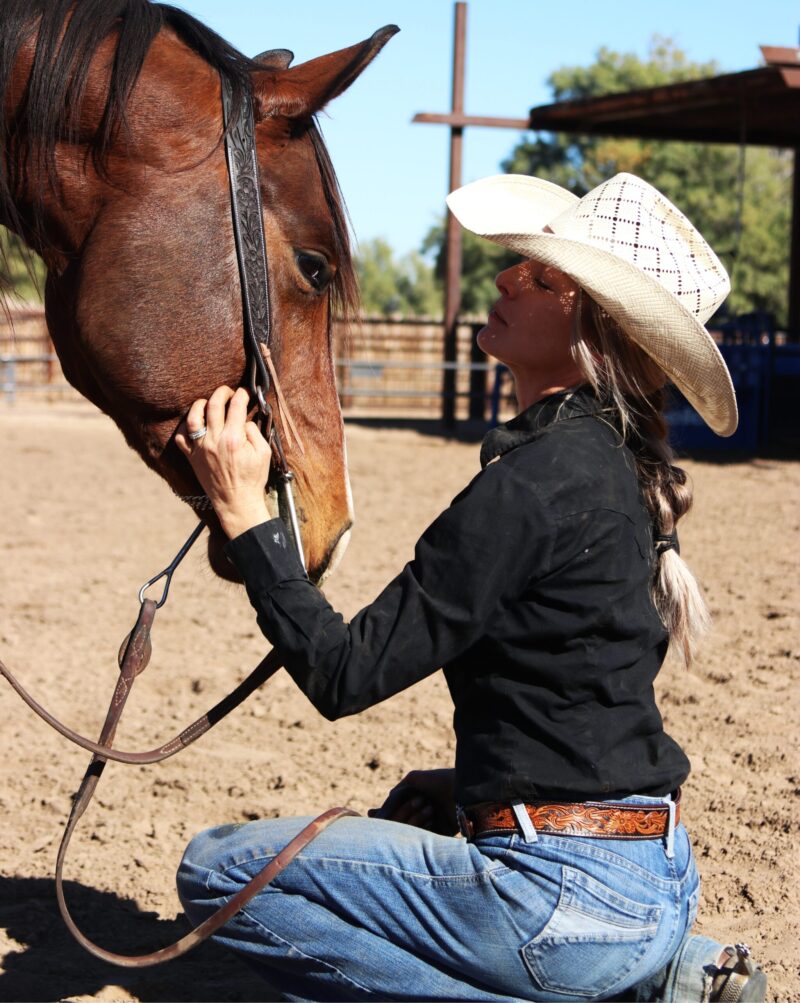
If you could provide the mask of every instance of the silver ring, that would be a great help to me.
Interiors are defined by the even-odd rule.
[[[188,438],[193,441],[198,441],[205,437],[208,430],[206,426],[204,426],[197,431],[188,433]]]

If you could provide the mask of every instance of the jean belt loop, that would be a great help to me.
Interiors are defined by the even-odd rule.
[[[665,837],[666,843],[665,848],[666,856],[670,859],[674,857],[674,838],[676,811],[676,805],[671,795],[669,795],[662,800],[667,806],[669,813],[669,819],[667,832]]]
[[[538,841],[538,836],[535,828],[523,801],[518,800],[511,803],[512,810],[524,839],[528,843],[534,843]]]

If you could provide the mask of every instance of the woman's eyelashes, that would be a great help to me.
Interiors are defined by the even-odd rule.
[[[297,265],[303,277],[315,291],[321,291],[330,283],[332,276],[332,270],[326,259],[321,255],[314,252],[299,250],[296,254]]]
[[[534,280],[535,284],[540,288],[546,291],[553,291],[552,287],[539,277],[535,277]]]

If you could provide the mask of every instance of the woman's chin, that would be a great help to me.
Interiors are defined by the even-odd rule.
[[[492,317],[478,333],[476,340],[478,347],[487,355],[501,362],[506,362],[507,348],[506,327],[497,323],[492,323]]]
[[[486,354],[490,354],[489,347],[491,340],[491,336],[488,329],[488,323],[478,331],[476,338],[476,342],[479,348]]]

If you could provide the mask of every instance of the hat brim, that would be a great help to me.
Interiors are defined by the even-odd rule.
[[[561,187],[542,179],[519,175],[494,175],[468,184],[450,193],[446,200],[450,209],[463,226],[481,236],[486,236],[486,232],[503,233],[530,233],[540,230],[558,215],[579,201],[578,197]]]
[[[622,330],[658,364],[715,433],[726,438],[734,433],[739,422],[735,394],[726,363],[704,325],[655,279],[612,252],[541,230],[577,198],[564,190],[535,178],[499,176],[470,184],[447,197],[452,212],[466,228],[495,243],[560,270],[575,280],[619,325]],[[570,197],[552,212],[555,201],[553,188]]]

